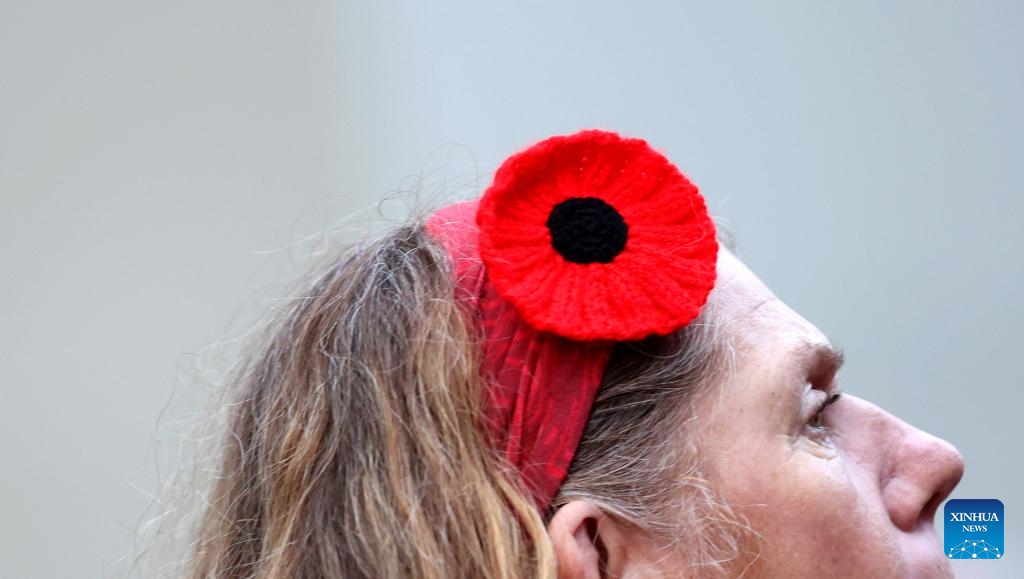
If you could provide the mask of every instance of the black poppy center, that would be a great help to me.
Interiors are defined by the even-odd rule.
[[[551,234],[553,247],[562,257],[571,262],[584,264],[593,263],[609,263],[624,249],[627,241],[628,227],[620,213],[612,206],[599,198],[591,197],[578,197],[568,199],[556,205],[552,210],[547,220],[546,224]]]

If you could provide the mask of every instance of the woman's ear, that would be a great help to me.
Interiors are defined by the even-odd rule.
[[[619,524],[591,503],[583,501],[573,501],[558,509],[548,524],[548,534],[553,544],[557,561],[559,579],[599,579],[622,576],[629,562],[627,558],[628,537]]]

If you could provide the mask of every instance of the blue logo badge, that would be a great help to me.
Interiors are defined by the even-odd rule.
[[[944,510],[944,544],[947,557],[953,559],[998,559],[1003,556],[1004,538],[1004,507],[1001,501],[994,499],[952,499],[946,502]]]

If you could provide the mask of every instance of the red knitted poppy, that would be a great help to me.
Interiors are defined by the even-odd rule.
[[[589,130],[569,136],[551,137],[509,158],[497,171],[494,182],[482,198],[477,218],[480,229],[480,252],[494,285],[533,327],[576,340],[632,340],[655,334],[663,335],[684,326],[698,314],[714,284],[717,244],[714,226],[696,187],[675,166],[640,139],[628,139],[607,131]]]
[[[714,228],[698,190],[669,162],[640,139],[626,139],[609,132],[592,130],[565,137],[553,137],[507,159],[481,201],[450,205],[432,215],[427,230],[446,247],[452,263],[457,295],[482,333],[483,374],[488,381],[485,409],[490,441],[518,471],[540,510],[547,510],[568,472],[615,342],[677,331],[697,316],[714,284],[717,246]]]

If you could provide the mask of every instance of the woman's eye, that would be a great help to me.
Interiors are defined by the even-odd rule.
[[[831,428],[825,424],[823,416],[829,406],[834,403],[840,398],[840,394],[835,394],[826,398],[818,408],[812,417],[804,427],[805,434],[812,440],[819,442],[824,442],[828,440],[832,433]]]
[[[831,434],[831,429],[821,421],[820,413],[818,413],[804,428],[806,435],[813,440],[820,441],[826,440]]]

